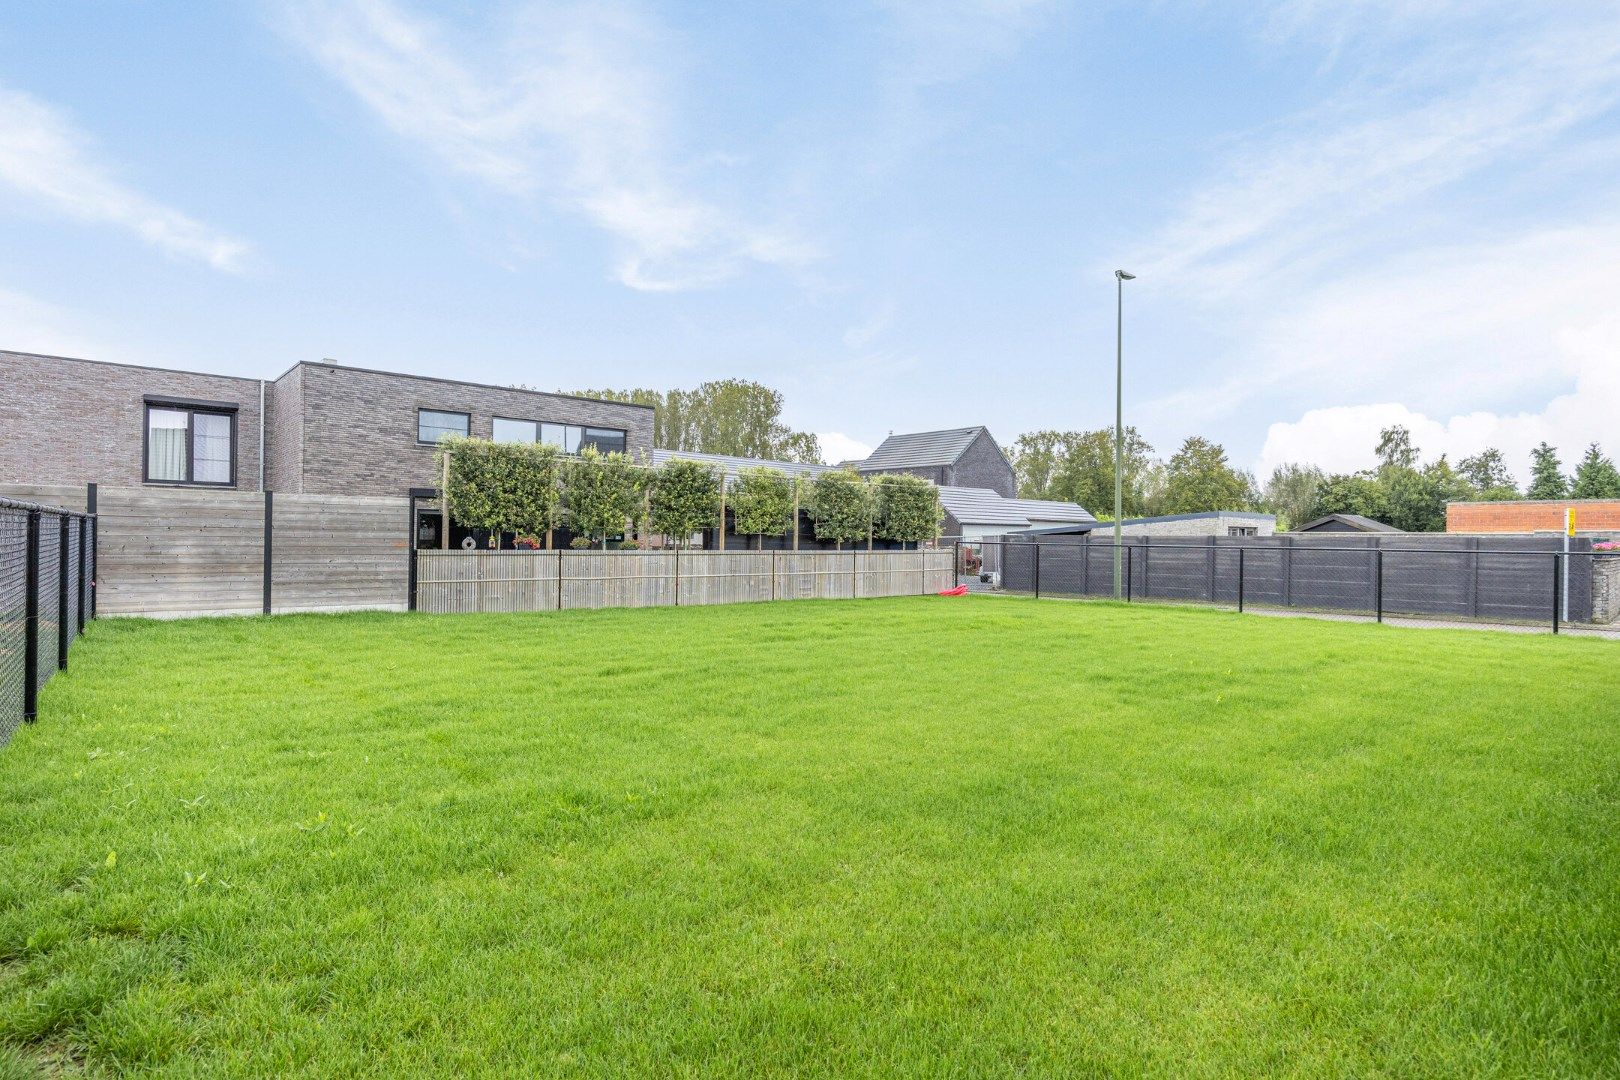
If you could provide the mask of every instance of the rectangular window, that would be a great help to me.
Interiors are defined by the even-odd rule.
[[[466,413],[441,411],[419,408],[418,443],[436,443],[448,435],[468,436],[470,416]]]
[[[533,443],[538,441],[538,424],[532,421],[516,420],[497,417],[493,419],[493,441],[500,443]]]
[[[1254,536],[1258,535],[1258,527],[1229,526],[1227,536]]]
[[[234,484],[235,438],[235,413],[218,409],[189,408],[167,404],[147,404],[144,478],[147,482],[228,486]]]
[[[595,428],[588,427],[583,430],[582,444],[595,447],[600,453],[625,452],[627,447],[627,435],[623,430]]]
[[[541,437],[540,441],[544,444],[564,449],[566,440],[566,428],[562,425],[545,423],[540,425],[541,431]]]

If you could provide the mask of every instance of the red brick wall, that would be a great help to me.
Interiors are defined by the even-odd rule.
[[[1570,500],[1554,501],[1456,502],[1447,504],[1447,533],[1521,533],[1546,532],[1561,533],[1564,529],[1566,508],[1574,507],[1577,533],[1604,532],[1620,532],[1620,500]]]

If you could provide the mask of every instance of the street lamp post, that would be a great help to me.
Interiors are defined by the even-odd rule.
[[[1122,402],[1123,310],[1123,282],[1136,279],[1134,275],[1123,270],[1116,270],[1116,404],[1114,521],[1113,530],[1113,573],[1114,595],[1116,600],[1123,597],[1122,558],[1123,448]]]

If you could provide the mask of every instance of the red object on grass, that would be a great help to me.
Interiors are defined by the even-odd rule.
[[[968,586],[964,584],[947,590],[940,591],[937,595],[944,596],[959,596],[966,595],[969,591]]]

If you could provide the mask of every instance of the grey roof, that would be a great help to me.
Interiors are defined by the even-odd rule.
[[[722,469],[728,480],[736,478],[740,469],[751,467],[765,467],[791,474],[810,475],[838,471],[838,467],[808,463],[790,462],[694,452],[654,449],[652,456],[654,466],[660,466],[672,459],[692,460],[709,464]]]
[[[956,522],[965,525],[1008,525],[1027,526],[1036,521],[1090,522],[1094,519],[1086,510],[1074,503],[1043,500],[1008,499],[989,489],[952,486],[940,486],[939,491],[942,505]]]
[[[1239,511],[1210,511],[1121,519],[1120,526],[1129,526],[1177,521],[1224,518],[1261,521],[1274,520],[1274,515],[1259,512]],[[1097,520],[1088,514],[1085,520],[1075,525],[1061,526],[1031,531],[1052,534],[1075,533],[1110,529],[1114,523],[1110,520]]]
[[[986,431],[983,425],[939,431],[891,435],[864,461],[857,465],[863,471],[945,466],[954,464],[966,451],[979,434]]]
[[[1297,527],[1291,531],[1298,532],[1309,531],[1330,521],[1337,521],[1350,527],[1356,531],[1384,533],[1394,533],[1403,531],[1395,527],[1362,515],[1337,513],[1325,515]]]

